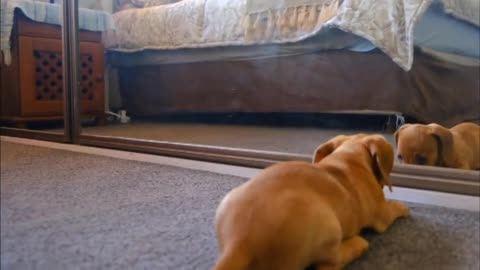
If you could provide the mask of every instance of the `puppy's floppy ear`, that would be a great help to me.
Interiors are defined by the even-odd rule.
[[[335,149],[348,139],[348,136],[343,135],[339,135],[322,144],[316,149],[313,155],[312,162],[314,164],[319,162],[327,156],[331,154]]]
[[[403,125],[397,129],[397,130],[394,134],[395,141],[395,145],[399,144],[398,143],[398,138],[401,131],[406,128],[412,125],[410,124],[405,124]]]
[[[452,163],[454,163],[453,137],[453,135],[450,130],[438,124],[433,123],[428,125],[431,134],[435,139],[437,141],[438,157],[437,163],[445,163],[442,165],[448,165],[452,166]]]
[[[389,175],[392,170],[394,162],[394,151],[392,145],[389,144],[383,136],[379,135],[373,135],[365,138],[365,144],[367,147],[372,158],[372,168],[375,175],[377,179],[382,187],[386,185],[388,186],[390,191],[392,191],[392,187],[391,183],[389,179]]]

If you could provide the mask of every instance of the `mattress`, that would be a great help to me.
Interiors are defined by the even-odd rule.
[[[398,112],[424,123],[434,122],[449,126],[466,121],[478,121],[480,117],[478,107],[480,96],[478,92],[480,80],[478,76],[480,67],[466,67],[438,60],[418,50],[415,51],[415,61],[410,71],[406,72],[396,65],[384,54],[378,51],[369,53],[356,53],[343,50],[338,50],[287,57],[279,57],[249,61],[222,61],[188,64],[121,67],[118,74],[121,95],[123,102],[120,106],[134,116],[155,116],[170,113],[269,113],[273,112],[292,113],[314,113],[368,110]]]
[[[460,16],[452,16],[452,12],[446,9],[441,1],[398,1],[396,6],[388,1],[380,3],[373,1],[344,1],[341,5],[333,0],[327,3],[340,5],[333,9],[329,7],[329,20],[319,21],[307,31],[299,26],[293,32],[281,33],[273,31],[268,37],[264,35],[253,39],[249,36],[247,27],[241,23],[247,0],[185,0],[175,4],[151,8],[127,10],[113,15],[117,29],[106,33],[104,37],[106,46],[113,61],[127,65],[185,63],[227,60],[245,60],[283,56],[288,56],[324,50],[349,50],[359,52],[367,52],[378,49],[382,50],[395,62],[405,70],[409,70],[413,59],[413,45],[426,49],[425,51],[449,61],[471,65],[478,65],[479,61],[480,32],[478,25],[464,19]],[[130,60],[115,52],[134,53],[136,57]],[[392,22],[379,15],[386,11],[396,19]],[[369,16],[375,18],[377,26],[373,27],[366,20]],[[187,21],[180,24],[179,20],[189,17]]]

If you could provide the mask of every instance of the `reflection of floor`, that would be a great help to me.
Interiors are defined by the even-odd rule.
[[[336,135],[343,134],[355,134],[363,131],[341,130],[313,128],[292,128],[270,127],[262,127],[234,125],[183,124],[161,123],[132,123],[121,125],[113,125],[101,127],[87,127],[83,128],[84,134],[93,135],[110,136],[176,142],[191,143],[260,150],[284,152],[304,154],[310,154],[321,143]],[[393,143],[393,134],[384,134],[389,141]],[[369,134],[375,131],[364,131]]]

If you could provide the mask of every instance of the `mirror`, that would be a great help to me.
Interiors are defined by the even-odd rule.
[[[356,6],[340,10],[340,5],[356,5],[351,2],[331,1],[326,5],[267,7],[234,0],[216,1],[119,0],[115,1],[80,1],[80,5],[91,10],[105,23],[102,42],[97,38],[81,42],[82,116],[95,116],[82,122],[82,135],[135,139],[162,142],[172,142],[310,155],[318,145],[338,134],[381,133],[395,146],[395,130],[406,124],[438,124],[448,128],[464,122],[480,121],[479,103],[479,23],[463,7],[453,11],[436,2],[426,6],[412,6],[411,14],[397,14],[398,22],[383,21],[387,27],[376,29],[374,23],[382,23],[381,10],[392,4],[387,1],[374,9]],[[415,164],[440,166],[438,151],[447,151],[447,143],[433,135],[427,140],[421,137],[424,132],[414,131],[408,134],[406,129],[400,133],[401,145],[398,162],[410,162],[410,154]],[[478,140],[461,139],[463,146],[453,151],[473,153]],[[356,10],[361,16],[351,22],[348,10]],[[428,147],[429,154],[422,154],[414,147]],[[416,17],[403,27],[403,16]],[[474,128],[466,128],[467,137],[474,136]],[[110,21],[116,30],[108,30]],[[461,136],[455,136],[454,145]]]
[[[60,5],[49,3],[49,1],[1,1],[1,57],[0,74],[1,78],[0,87],[1,98],[0,123],[1,127],[13,128],[20,130],[32,130],[64,135],[64,98],[63,75],[62,26],[62,10]]]

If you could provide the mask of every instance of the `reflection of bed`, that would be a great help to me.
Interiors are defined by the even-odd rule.
[[[107,34],[105,38],[110,63],[119,69],[120,87],[124,107],[135,115],[154,115],[166,112],[317,112],[351,110],[375,110],[400,112],[424,122],[436,122],[448,125],[467,120],[480,120],[480,113],[477,108],[480,101],[479,93],[478,26],[471,19],[469,23],[447,15],[439,3],[433,4],[424,17],[420,17],[429,2],[420,0],[400,13],[398,8],[371,0],[400,19],[393,22],[370,19],[376,15],[358,6],[342,9],[347,5],[368,1],[346,1],[336,10],[329,10],[331,16],[319,23],[276,32],[267,22],[254,28],[229,18],[217,24],[212,20],[231,16],[233,6],[239,7],[248,0],[185,0],[173,5],[125,11],[115,14],[117,32]],[[174,28],[187,14],[175,18],[175,10],[190,12],[186,24],[201,25],[200,28],[181,26]],[[457,38],[470,38],[464,42],[448,43],[454,33]],[[410,30],[416,25],[414,16],[419,16],[415,36]],[[441,28],[431,27],[440,21],[445,24]],[[194,4],[204,9],[196,14]],[[260,34],[251,33],[252,29],[262,29]],[[228,3],[230,10],[221,8]],[[244,13],[237,10],[234,17]],[[351,23],[354,17],[360,22]],[[355,16],[348,13],[355,9]],[[413,41],[418,48],[413,50]]]

